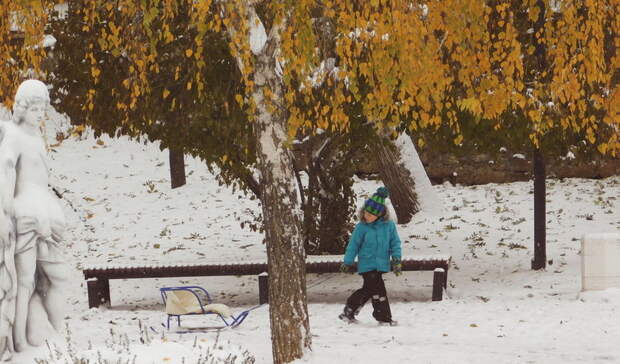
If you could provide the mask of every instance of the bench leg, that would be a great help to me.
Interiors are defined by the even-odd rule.
[[[95,278],[87,281],[89,308],[99,307],[101,305],[110,306],[110,298],[109,279],[99,279]]]
[[[432,301],[441,301],[443,294],[443,289],[445,288],[446,274],[445,270],[442,268],[436,268],[434,271],[433,282],[433,286]]]
[[[100,282],[101,290],[103,294],[104,298],[104,302],[108,307],[111,305],[110,292],[109,279],[100,279],[99,282]]]
[[[264,273],[263,273],[258,276],[259,292],[259,304],[263,304],[268,303],[269,299],[268,274]]]

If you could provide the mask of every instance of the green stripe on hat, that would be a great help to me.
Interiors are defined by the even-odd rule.
[[[384,205],[385,203],[385,198],[382,197],[376,194],[375,194],[370,198],[374,201],[380,204]]]
[[[379,210],[375,209],[371,206],[368,206],[364,209],[367,211],[372,214],[376,216],[378,216],[382,213]]]

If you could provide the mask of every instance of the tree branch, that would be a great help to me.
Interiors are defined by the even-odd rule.
[[[260,200],[262,188],[261,184],[249,173],[244,176],[244,178],[245,182],[250,190],[253,192],[256,197]]]

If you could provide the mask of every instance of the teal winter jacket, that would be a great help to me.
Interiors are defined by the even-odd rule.
[[[386,221],[382,219],[378,219],[372,223],[358,222],[355,228],[347,246],[344,258],[344,264],[351,265],[354,263],[356,257],[358,257],[358,273],[362,273],[375,270],[382,272],[390,272],[390,258],[397,260],[401,260],[401,242],[397,233],[395,223],[390,220]]]

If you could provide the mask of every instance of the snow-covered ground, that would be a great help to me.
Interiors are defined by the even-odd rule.
[[[590,232],[620,232],[620,176],[599,180],[571,179],[548,181],[548,257],[551,262],[546,271],[530,271],[533,242],[533,198],[531,182],[464,187],[446,184],[433,187],[444,203],[444,218],[418,216],[408,225],[399,225],[404,255],[451,254],[454,263],[449,272],[448,298],[441,302],[431,302],[432,272],[405,272],[401,277],[385,274],[393,315],[400,325],[396,327],[380,327],[373,321],[369,305],[361,311],[359,324],[348,325],[336,319],[348,295],[362,284],[358,275],[329,274],[308,276],[308,297],[313,349],[300,363],[512,363],[620,363],[620,290],[581,293],[580,238]],[[67,139],[50,152],[52,185],[61,193],[70,226],[65,247],[67,258],[74,271],[67,292],[67,330],[57,341],[69,336],[75,351],[92,358],[112,354],[103,347],[115,340],[130,340],[125,346],[138,355],[136,363],[182,363],[182,356],[191,357],[195,346],[211,346],[217,342],[224,352],[248,350],[258,363],[271,363],[271,350],[268,309],[265,305],[253,311],[240,328],[189,334],[168,333],[161,339],[163,312],[158,287],[195,283],[209,289],[217,301],[231,306],[235,313],[258,304],[257,277],[218,277],[111,281],[111,309],[88,309],[86,286],[80,269],[87,264],[142,264],[256,260],[266,257],[261,235],[239,226],[260,210],[258,204],[219,185],[201,162],[187,157],[188,185],[172,191],[169,186],[168,155],[155,145],[106,138]],[[50,358],[49,348],[43,347],[13,356],[14,363],[34,363],[34,358]],[[209,326],[220,325],[213,316],[184,318],[188,326]],[[361,201],[378,186],[377,181],[358,181],[355,186]],[[149,346],[141,345],[140,324],[155,338]]]

